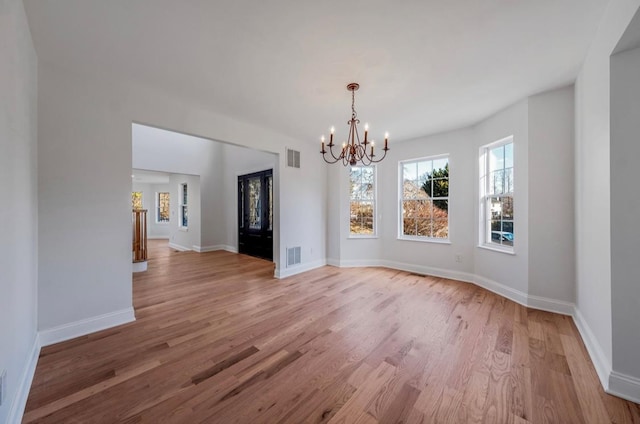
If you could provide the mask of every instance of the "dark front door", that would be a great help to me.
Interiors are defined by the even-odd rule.
[[[273,260],[273,176],[272,169],[260,172],[244,175],[238,177],[238,214],[239,236],[239,252],[250,255]]]

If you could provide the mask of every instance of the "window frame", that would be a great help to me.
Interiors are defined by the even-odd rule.
[[[188,188],[188,184],[189,183],[185,182],[180,184],[179,189],[179,214],[178,227],[184,230],[188,229],[188,194],[189,196]],[[184,224],[184,218],[185,210],[187,213],[187,221],[185,226]],[[186,190],[186,196],[184,195]]]
[[[511,135],[480,147],[479,154],[479,215],[478,247],[503,253],[514,255],[516,251],[516,243],[515,236],[511,246],[500,243],[496,243],[492,241],[490,219],[490,198],[511,198],[513,205],[513,218],[510,220],[515,231],[516,213],[515,200],[516,192],[515,185],[516,149],[513,135]],[[491,193],[489,188],[490,182],[489,174],[490,170],[490,159],[489,152],[496,148],[505,146],[511,144],[512,148],[513,161],[511,169],[513,181],[510,192],[497,194]],[[502,171],[507,169],[503,163]]]
[[[450,201],[451,195],[450,190],[451,184],[451,156],[448,152],[440,154],[403,160],[398,161],[398,206],[397,239],[405,241],[415,241],[427,243],[446,244],[451,244],[451,221],[450,217],[451,205]],[[446,200],[448,205],[447,212],[447,238],[441,238],[428,236],[410,235],[404,235],[404,228],[403,203],[405,201],[404,196],[404,165],[406,164],[433,161],[446,158],[449,169],[449,192]],[[444,200],[445,198],[440,197],[435,200]]]
[[[169,191],[155,192],[155,223],[161,225],[167,225],[170,223],[171,219],[170,207],[171,199],[170,201],[171,196]],[[168,218],[166,221],[162,221],[159,219],[160,215],[160,194],[167,194],[169,199],[168,200],[169,205],[168,206]]]
[[[374,163],[369,165],[364,165],[348,166],[348,180],[349,184],[348,193],[348,218],[347,222],[349,227],[348,232],[348,239],[373,239],[378,238],[377,205],[377,201],[378,197],[377,192],[377,167]],[[372,234],[360,234],[351,232],[351,205],[352,201],[351,194],[351,172],[352,168],[373,168],[373,201],[372,199],[373,207],[373,230]],[[359,202],[369,202],[367,200]]]

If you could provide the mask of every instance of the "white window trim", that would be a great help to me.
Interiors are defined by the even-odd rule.
[[[512,194],[514,205],[514,226],[515,228],[516,206],[515,195],[516,191],[515,187],[516,183],[515,174],[516,174],[515,157],[516,159],[514,137],[515,136],[511,135],[494,142],[481,146],[479,150],[479,213],[478,248],[482,248],[488,250],[512,255],[516,255],[516,248],[517,240],[514,239],[513,246],[506,246],[501,244],[493,243],[488,236],[490,230],[487,229],[487,206],[486,204],[489,180],[488,179],[488,153],[491,149],[512,143],[513,145],[513,169],[514,181]]]
[[[402,212],[403,208],[403,183],[404,179],[403,170],[403,165],[407,163],[425,161],[432,161],[440,159],[447,158],[449,167],[449,184],[451,180],[451,155],[447,153],[436,155],[398,161],[398,203],[397,240],[408,241],[414,241],[426,243],[445,244],[451,244],[450,238],[451,232],[451,220],[448,214],[448,238],[442,238],[408,235],[403,235],[403,216]],[[451,210],[450,196],[450,192],[447,198],[449,211]]]
[[[160,225],[169,225],[171,220],[170,215],[169,217],[169,221],[159,221],[158,216],[159,218],[159,206],[160,208],[159,201],[159,194],[162,193],[170,193],[166,191],[162,191],[164,192],[155,192],[155,224]]]
[[[356,165],[356,167],[369,167],[373,168],[374,173],[373,180],[374,187],[373,194],[373,234],[357,234],[351,233],[350,218],[351,197],[351,193],[349,188],[348,197],[349,197],[348,202],[349,211],[348,214],[349,218],[348,223],[349,227],[348,234],[348,239],[378,239],[378,222],[377,218],[378,204],[378,196],[377,167],[374,163],[370,165]],[[349,182],[350,180],[350,175],[351,167],[350,165],[348,174]]]
[[[188,191],[188,183],[184,182],[179,185],[179,206],[178,210],[179,214],[178,225],[179,229],[183,231],[188,231],[188,221],[186,226],[183,225],[183,207],[188,207],[188,197],[186,203],[184,203],[184,188],[186,185]],[[187,191],[187,196],[189,196],[189,192]]]

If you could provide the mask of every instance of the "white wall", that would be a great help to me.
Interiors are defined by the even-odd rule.
[[[571,86],[562,89],[550,91],[529,98],[528,117],[529,142],[528,157],[530,175],[528,192],[529,202],[528,226],[529,232],[529,294],[571,303],[575,301],[574,194],[574,151],[573,146],[574,130],[574,90]]]
[[[378,237],[371,239],[349,239],[348,167],[334,166],[329,168],[328,183],[331,188],[329,204],[329,262],[342,266],[380,265],[472,281],[526,304],[571,314],[575,289],[573,235],[573,86],[547,91],[523,100],[489,117],[472,127],[393,144],[387,158],[377,166],[378,224]],[[450,163],[450,243],[435,243],[399,240],[398,161],[448,154]],[[479,241],[479,152],[481,147],[509,136],[514,136],[515,174],[515,255],[478,247]]]
[[[469,128],[412,140],[395,145],[383,163],[379,165],[378,183],[380,198],[380,211],[382,215],[381,235],[383,242],[381,254],[384,260],[400,264],[415,264],[421,267],[440,269],[468,274],[473,272],[474,222],[472,213],[474,202],[474,185],[469,183],[475,179],[474,166],[475,151],[472,147],[473,136]],[[449,153],[450,181],[449,204],[449,244],[419,242],[398,239],[398,230],[401,212],[399,205],[399,161],[415,159]],[[456,255],[462,255],[462,262],[456,262]]]
[[[585,340],[603,385],[608,386],[608,375],[612,362],[612,305],[611,290],[610,169],[610,68],[609,57],[624,31],[640,4],[640,0],[612,0],[608,6],[576,82],[575,91],[575,156],[576,178],[575,197],[576,241],[576,306],[583,323]]]
[[[529,206],[528,181],[529,177],[528,150],[529,143],[528,124],[528,99],[525,99],[488,118],[474,127],[474,141],[471,147],[474,157],[478,158],[480,147],[513,135],[514,151],[514,255],[479,248],[475,249],[474,266],[474,274],[483,279],[495,282],[524,293],[528,293],[528,273],[529,241],[528,216]],[[478,181],[479,165],[476,158],[473,179],[467,183],[474,186],[474,199],[479,199],[479,185]],[[479,201],[474,204],[475,230],[476,244],[479,231],[479,222],[478,217]]]
[[[0,210],[2,241],[0,245],[0,372],[6,371],[6,384],[3,403],[0,407],[0,422],[18,421],[22,414],[29,388],[21,385],[25,380],[30,381],[32,370],[28,367],[36,362],[31,362],[36,339],[37,321],[37,216],[38,212],[37,191],[37,62],[22,2],[17,0],[0,1],[0,120],[0,195],[5,201]]]
[[[613,348],[612,365],[613,371],[640,380],[640,286],[639,282],[640,236],[640,191],[638,187],[638,160],[640,156],[640,47],[615,54],[611,58],[611,153],[610,157],[611,175],[611,240],[612,338]],[[640,29],[640,10],[637,15],[636,30]],[[636,389],[636,399],[640,399],[640,384]],[[613,390],[617,389],[612,381]]]
[[[48,212],[40,220],[40,295],[49,300],[40,304],[40,326],[44,329],[59,325],[72,323],[106,313],[131,308],[130,203],[132,156],[132,122],[138,122],[212,139],[259,149],[278,154],[278,161],[274,171],[276,209],[280,212],[274,224],[274,258],[277,266],[287,245],[307,246],[308,250],[298,270],[323,264],[325,255],[325,168],[317,158],[317,145],[306,142],[294,140],[276,132],[213,113],[196,103],[175,94],[113,78],[107,70],[102,74],[90,76],[40,63],[39,118],[40,145],[44,159],[40,167],[39,210]],[[286,168],[284,161],[284,145],[300,150],[302,155],[302,169]],[[215,240],[217,233],[203,235],[203,241]],[[135,163],[135,168],[154,169]],[[205,222],[209,217],[204,215],[202,226],[210,227]],[[83,219],[69,219],[71,213]]]

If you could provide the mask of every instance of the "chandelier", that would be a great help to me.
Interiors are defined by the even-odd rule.
[[[367,166],[373,163],[378,163],[384,159],[388,150],[388,133],[385,133],[383,152],[382,157],[378,158],[375,153],[375,144],[373,140],[368,141],[368,124],[365,124],[364,133],[364,139],[361,143],[357,125],[360,123],[354,106],[355,102],[355,91],[359,89],[359,83],[349,83],[346,89],[352,92],[352,113],[351,118],[347,123],[350,127],[347,141],[343,143],[339,154],[336,155],[333,150],[334,145],[333,141],[335,129],[332,126],[329,142],[327,146],[329,150],[325,150],[325,139],[324,134],[321,138],[321,153],[326,163],[333,164],[341,160],[344,166],[350,165],[355,166],[359,162],[363,165]]]

